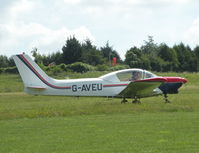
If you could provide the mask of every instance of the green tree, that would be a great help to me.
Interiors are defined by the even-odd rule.
[[[43,54],[42,56],[38,51],[37,48],[33,48],[32,52],[31,50],[32,55],[35,59],[35,62],[39,64],[44,64],[42,65],[48,66],[48,65],[53,63],[55,64],[59,64],[63,63],[63,59],[62,52],[61,54],[58,50],[58,52],[46,55]]]
[[[182,43],[178,44],[180,45],[176,45],[172,48],[174,48],[177,54],[178,59],[179,63],[179,71],[191,71],[189,72],[197,71],[198,69],[198,61],[196,56],[189,46],[186,46]]]
[[[149,56],[150,64],[152,72],[153,71],[158,71],[159,72],[164,71],[163,66],[165,65],[165,61],[161,58],[157,56],[153,57],[155,56]]]
[[[161,63],[159,62],[163,61],[159,58],[158,57],[158,45],[154,42],[153,37],[154,36],[148,36],[148,40],[146,42],[144,39],[144,45],[142,45],[140,49],[141,49],[142,54],[145,56],[144,61],[142,58],[143,62],[147,62],[145,63],[150,64],[150,65],[146,67],[150,69],[149,70],[161,71],[162,67],[161,68]],[[147,65],[145,64],[144,64],[145,66]],[[147,58],[148,60],[145,59]]]
[[[32,52],[31,50],[32,56],[36,59],[34,59],[36,63],[41,64],[43,64],[43,58],[41,54],[39,53],[37,48],[35,48],[37,47],[33,48]]]
[[[195,61],[196,59],[196,71],[199,71],[199,46],[196,46],[194,49],[194,54],[196,58]]]
[[[86,41],[85,39],[85,43],[82,44],[82,61],[85,63],[96,66],[96,65],[101,64],[105,63],[104,62],[104,59],[100,51],[98,50],[97,50],[96,46],[93,46],[91,41],[87,39]]]
[[[148,70],[151,70],[151,63],[150,59],[148,55],[143,55],[141,56],[142,66],[141,64],[140,68]]]
[[[8,56],[0,55],[0,68],[4,68],[9,66],[9,61],[7,57]]]
[[[12,57],[10,57],[9,59],[8,57],[9,67],[11,67],[15,66],[15,63]]]
[[[179,60],[178,62],[176,51],[173,49],[168,47],[166,44],[163,43],[159,45],[158,54],[158,56],[164,60],[165,61],[166,61],[167,64],[165,64],[165,62],[163,62],[164,64],[164,69],[166,69],[162,71],[174,71],[172,70],[176,71],[177,70],[179,65]]]
[[[63,53],[63,61],[65,64],[69,64],[79,61],[81,61],[82,55],[82,50],[80,42],[79,42],[74,36],[66,40],[66,44],[64,45],[62,49]]]
[[[115,56],[117,60],[117,63],[123,63],[123,60],[122,62],[120,55],[116,52],[118,51],[113,50],[111,53],[111,58],[112,60]]]
[[[155,42],[154,44],[153,36],[148,36],[148,41],[145,41],[144,39],[144,43],[146,43],[142,46],[141,47],[142,52],[145,54],[151,54],[152,56],[156,56],[158,52],[158,46]]]
[[[137,68],[141,67],[143,63],[142,64],[142,60],[141,58],[142,54],[140,49],[136,47],[133,47],[131,48],[126,52],[125,57],[125,63],[131,67],[133,68]]]
[[[54,63],[58,65],[59,64],[63,63],[63,56],[61,52],[57,51],[57,52],[50,54],[47,56],[42,56],[44,57],[43,61],[44,59],[44,65],[48,65],[52,63]]]
[[[197,46],[194,48],[194,52],[197,58],[199,59],[199,46]]]
[[[101,50],[103,57],[107,60],[105,61],[112,62],[113,57],[116,57],[117,58],[117,62],[120,63],[122,63],[122,61],[118,53],[114,50],[113,51],[113,47],[109,46],[109,43],[108,40],[105,46],[100,48],[100,50]]]

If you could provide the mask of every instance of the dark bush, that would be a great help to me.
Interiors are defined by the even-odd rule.
[[[67,65],[66,64],[66,68],[71,70],[75,72],[81,72],[81,73],[89,71],[93,71],[95,68],[92,66],[91,65],[80,62],[75,62],[75,63]]]
[[[4,68],[0,68],[0,74],[4,72]]]
[[[59,66],[54,65],[52,66],[45,67],[45,72],[46,70],[48,74],[50,74],[54,75],[63,71]]]
[[[65,64],[61,63],[63,64],[58,65],[62,70],[66,70],[66,64]]]
[[[115,71],[124,69],[128,69],[130,67],[127,65],[122,65],[118,64],[118,65],[113,66],[108,69],[110,71]]]
[[[58,65],[59,68],[63,70],[61,71],[70,72],[71,71],[68,67],[67,65],[62,63],[63,64]]]
[[[18,73],[18,70],[16,66],[12,67],[9,67],[4,69],[5,74],[6,73],[10,73],[14,74]]]
[[[107,65],[103,64],[101,65],[97,65],[96,68],[97,71],[108,71],[109,67]]]

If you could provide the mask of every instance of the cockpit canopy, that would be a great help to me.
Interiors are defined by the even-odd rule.
[[[133,81],[146,79],[150,78],[157,77],[156,75],[148,71],[140,69],[124,69],[126,70],[122,70],[110,73],[105,75],[101,77],[99,78],[101,78],[108,81],[114,82],[118,82]]]

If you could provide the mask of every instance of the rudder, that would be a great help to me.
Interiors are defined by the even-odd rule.
[[[46,82],[51,82],[51,80],[50,78],[28,55],[24,54],[18,54],[20,55],[16,55],[12,56],[20,74],[23,81],[25,87],[32,88],[46,88]]]

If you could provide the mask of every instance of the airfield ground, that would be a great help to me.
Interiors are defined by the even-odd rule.
[[[120,103],[121,99],[95,97],[97,98],[82,97],[78,98],[57,96],[33,96],[23,93],[23,86],[19,75],[0,74],[0,152],[5,153],[42,153],[46,152],[51,153],[126,153],[197,153],[199,152],[199,73],[161,73],[162,76],[179,76],[187,78],[189,82],[181,88],[179,95],[170,95],[169,98],[172,103],[166,105],[161,96],[142,99],[142,104],[134,104],[130,103],[124,104]],[[70,74],[70,77],[77,78],[82,77],[93,77],[98,76],[105,72],[91,72],[84,74]],[[62,76],[55,76],[61,79]]]

